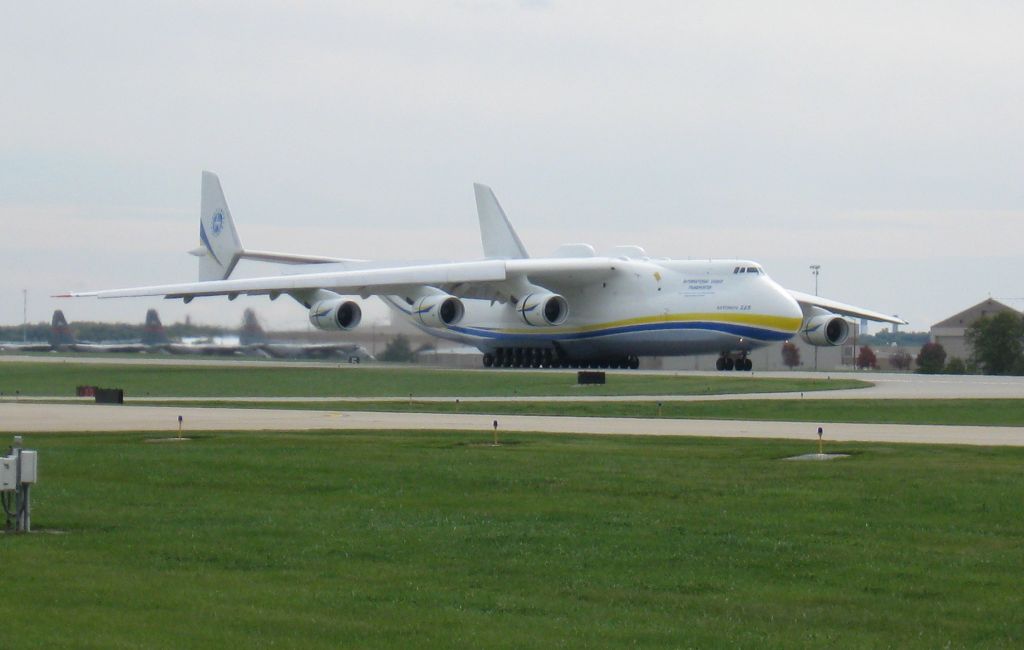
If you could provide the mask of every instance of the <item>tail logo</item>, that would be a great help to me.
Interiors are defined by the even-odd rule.
[[[211,226],[212,231],[215,236],[219,235],[223,229],[224,216],[222,212],[219,211],[214,214],[212,219]]]

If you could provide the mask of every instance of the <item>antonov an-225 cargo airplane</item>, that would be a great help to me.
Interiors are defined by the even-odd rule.
[[[429,334],[475,346],[483,352],[483,365],[490,367],[639,367],[639,356],[719,353],[718,370],[752,370],[749,350],[799,336],[815,346],[840,346],[850,333],[847,317],[902,324],[900,318],[785,289],[769,278],[758,263],[745,260],[678,260],[649,258],[640,247],[624,246],[599,257],[589,244],[562,245],[551,257],[532,259],[488,186],[474,185],[485,260],[480,261],[402,265],[251,250],[242,246],[216,174],[203,172],[199,237],[201,246],[190,252],[198,257],[199,282],[68,294],[104,298],[159,296],[189,300],[204,296],[289,295],[308,309],[311,323],[322,330],[353,330],[362,319],[359,305],[345,296],[378,297],[395,311]],[[229,280],[237,263],[244,259],[287,265],[282,275]]]

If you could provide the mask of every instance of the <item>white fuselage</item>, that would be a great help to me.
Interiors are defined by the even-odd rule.
[[[613,260],[618,271],[606,281],[565,286],[558,291],[570,305],[566,321],[556,326],[533,326],[526,323],[512,302],[464,299],[465,315],[458,323],[439,327],[424,326],[402,298],[387,296],[384,301],[426,333],[474,346],[486,353],[501,348],[557,348],[572,358],[698,354],[712,352],[740,352],[792,338],[799,330],[804,316],[797,301],[763,272],[757,263],[741,260],[620,260]]]

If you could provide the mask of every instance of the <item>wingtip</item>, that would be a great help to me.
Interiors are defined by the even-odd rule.
[[[98,296],[98,292],[64,292],[66,293],[54,294],[51,295],[52,298],[71,298],[90,297],[94,297]]]

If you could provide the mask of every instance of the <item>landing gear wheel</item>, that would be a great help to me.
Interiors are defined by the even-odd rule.
[[[489,353],[485,353],[483,356],[483,366],[487,368],[491,368],[495,362],[495,358],[493,354]]]
[[[732,358],[726,357],[724,360],[724,368],[726,371],[730,371],[734,369],[735,363]]]
[[[628,364],[627,364],[629,368],[634,370],[638,369],[640,364],[638,356],[630,356],[628,359]]]
[[[719,357],[716,362],[716,369],[719,371],[724,371],[726,368],[726,359],[723,357]]]
[[[743,360],[744,365],[743,370],[747,371],[751,371],[753,367],[753,365],[752,361],[748,358],[747,358]]]

